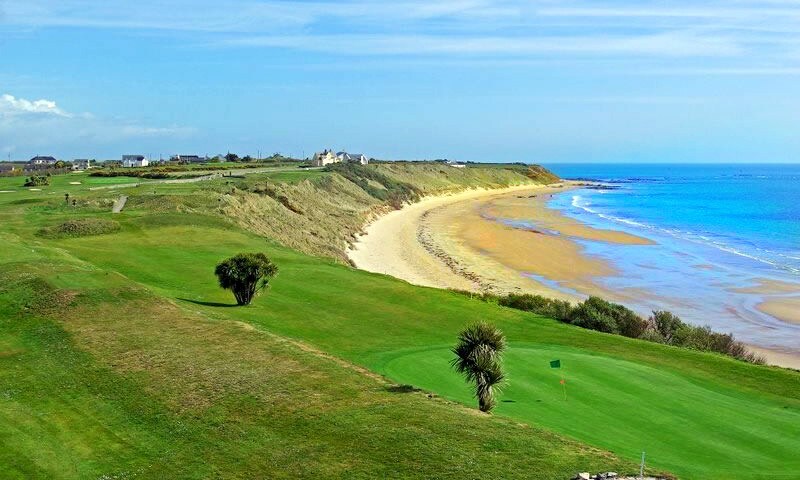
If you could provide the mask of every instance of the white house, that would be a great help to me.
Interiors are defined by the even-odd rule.
[[[135,167],[145,167],[149,165],[149,162],[144,155],[122,155],[122,166],[126,168]]]
[[[337,152],[336,157],[339,162],[356,163],[363,165],[367,165],[369,163],[369,159],[365,155],[361,154],[352,154],[345,152]]]
[[[92,168],[91,160],[87,159],[76,159],[72,161],[72,169],[77,171],[86,170]]]
[[[311,162],[313,166],[318,167],[322,167],[331,164],[340,162],[336,155],[333,154],[332,150],[327,149],[322,152],[315,153],[313,157]]]
[[[54,157],[50,156],[36,156],[31,159],[28,163],[26,167],[27,170],[38,170],[51,168],[55,165],[57,161]]]

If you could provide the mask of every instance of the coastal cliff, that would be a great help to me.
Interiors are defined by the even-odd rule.
[[[499,189],[514,186],[547,184],[559,181],[558,177],[541,166],[516,164],[470,164],[463,168],[454,168],[446,164],[431,162],[394,162],[373,164],[368,166],[338,165],[330,167],[316,177],[296,182],[277,182],[251,177],[247,177],[231,184],[220,201],[222,212],[242,227],[305,253],[333,258],[341,262],[348,262],[346,251],[367,223],[381,215],[427,196],[456,193],[471,189]]]

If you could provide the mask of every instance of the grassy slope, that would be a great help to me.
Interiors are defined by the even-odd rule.
[[[176,276],[155,288],[145,288],[124,275],[160,284],[163,273],[204,261],[203,248],[232,253],[244,248],[263,248],[264,242],[217,219],[186,214],[156,214],[141,216],[135,211],[115,217],[124,224],[124,233],[63,241],[46,240],[33,235],[37,229],[67,217],[86,216],[91,207],[74,210],[61,206],[58,199],[42,205],[43,194],[25,191],[0,197],[1,242],[0,267],[0,470],[3,478],[285,478],[308,477],[527,478],[533,471],[542,478],[565,478],[580,469],[633,469],[629,463],[548,432],[498,417],[488,417],[420,393],[397,391],[368,373],[244,324],[206,315],[197,304],[173,301],[161,288],[177,291],[189,285]],[[321,262],[283,249],[269,249],[302,265]],[[169,245],[168,266],[159,264],[158,245]],[[84,200],[89,193],[72,190]],[[117,258],[120,267],[107,268]],[[154,266],[149,274],[140,267]],[[126,269],[127,261],[139,267]]]
[[[692,352],[586,331],[435,290],[418,288],[387,278],[363,273],[263,245],[260,240],[209,230],[201,236],[210,240],[179,253],[170,238],[197,237],[198,231],[175,228],[147,235],[139,255],[135,246],[129,259],[119,259],[101,238],[72,241],[75,253],[152,286],[162,295],[189,300],[191,307],[219,319],[240,319],[281,334],[311,342],[322,349],[364,365],[399,382],[411,383],[471,404],[468,388],[447,368],[448,348],[460,327],[471,320],[490,319],[506,331],[512,346],[506,363],[512,382],[504,398],[515,403],[500,403],[497,413],[552,428],[632,459],[645,449],[655,465],[698,479],[745,471],[751,479],[763,472],[765,479],[784,471],[800,446],[800,439],[794,433],[800,421],[797,374],[774,368],[756,367],[717,356]],[[207,266],[236,250],[267,250],[284,269],[271,292],[250,308],[226,308],[231,299],[217,288]],[[557,374],[546,366],[549,359],[563,358],[572,398],[565,404],[561,400]]]
[[[366,478],[406,476],[431,478],[502,475],[523,478],[526,472],[541,471],[544,478],[562,478],[585,465],[620,467],[620,463],[597,452],[536,429],[525,428],[499,418],[479,417],[417,394],[394,393],[382,383],[275,338],[230,322],[212,321],[154,297],[120,277],[98,271],[89,276],[75,267],[46,265],[36,262],[12,265],[41,275],[56,274],[57,283],[69,284],[79,295],[51,295],[51,285],[3,272],[0,375],[0,464],[5,478],[181,478],[327,477]],[[21,316],[15,308],[25,304],[30,312]]]
[[[154,295],[175,299],[198,319],[242,320],[268,331],[309,342],[321,349],[383,373],[400,382],[412,383],[467,403],[472,403],[465,385],[446,368],[447,350],[459,328],[471,320],[489,318],[505,330],[512,344],[507,363],[512,381],[503,398],[497,413],[534,424],[541,424],[634,460],[643,448],[656,466],[693,478],[715,478],[736,474],[749,478],[775,478],[800,466],[792,454],[800,449],[796,429],[800,421],[800,375],[785,370],[752,366],[708,354],[701,354],[577,329],[515,311],[503,309],[444,292],[413,287],[399,281],[358,271],[267,244],[254,236],[225,227],[217,220],[188,215],[151,215],[131,210],[124,215],[124,232],[109,236],[68,240],[57,243],[72,255],[100,268],[99,272],[116,271],[148,287]],[[249,308],[226,308],[231,299],[217,288],[209,272],[220,258],[241,250],[264,250],[275,257],[282,270],[271,292]],[[31,230],[64,214],[29,205],[27,224],[14,223],[7,230],[26,238]],[[545,367],[547,359],[562,358],[571,398],[565,403],[560,396],[557,373]],[[30,253],[20,247],[19,261],[59,254],[49,248]],[[95,327],[91,321],[86,329],[68,330],[77,340],[89,336]],[[565,451],[558,440],[553,447],[565,463],[573,455]],[[115,356],[98,353],[96,361],[106,367]],[[88,281],[86,273],[69,277],[65,284]],[[135,330],[145,340],[150,327]],[[113,332],[121,327],[116,322],[106,329]],[[55,245],[48,241],[35,240],[45,246]]]

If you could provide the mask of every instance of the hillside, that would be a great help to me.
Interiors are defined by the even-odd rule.
[[[222,213],[246,229],[308,254],[324,256],[347,262],[345,250],[369,219],[392,208],[399,208],[405,202],[416,200],[420,196],[455,192],[470,188],[497,188],[516,185],[558,181],[552,174],[519,166],[508,166],[504,168],[455,168],[439,164],[384,163],[365,169],[339,165],[327,171],[313,173],[303,181],[295,181],[291,179],[250,176],[238,181],[232,181],[220,201]]]
[[[637,471],[636,461],[645,449],[654,471],[671,471],[683,478],[772,478],[800,468],[794,454],[800,447],[795,431],[800,421],[800,375],[796,372],[579,329],[538,316],[352,269],[343,263],[338,252],[367,217],[387,207],[388,202],[333,171],[258,173],[193,184],[153,184],[127,189],[88,190],[115,180],[77,175],[55,178],[52,186],[38,193],[19,188],[17,179],[0,179],[0,233],[4,247],[0,262],[0,468],[12,478],[201,478],[302,477],[531,478],[563,479],[585,470]],[[511,345],[506,363],[511,378],[494,416],[476,414],[466,385],[448,368],[448,349],[465,323],[488,318],[505,332]],[[441,179],[432,166],[376,165],[375,170],[394,182],[410,184],[417,195],[480,186],[499,186],[532,181],[519,169],[449,168]],[[232,296],[217,287],[212,268],[221,259],[241,251],[264,251],[281,269],[270,290],[248,307],[232,307]],[[44,237],[68,220],[109,219],[120,226],[95,235]],[[571,393],[564,403],[556,375],[546,365],[553,357],[563,359]],[[122,214],[111,216],[110,204],[122,191],[131,198]],[[78,201],[74,208],[63,201],[65,191]]]

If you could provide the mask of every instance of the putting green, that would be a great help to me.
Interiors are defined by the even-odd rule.
[[[798,469],[797,453],[800,449],[800,434],[785,439],[791,425],[800,426],[800,414],[793,409],[777,407],[735,391],[693,383],[678,375],[639,364],[569,348],[515,343],[505,355],[505,366],[510,380],[498,398],[497,413],[555,429],[628,458],[635,457],[643,450],[654,463],[690,478],[716,478],[722,471],[736,478],[790,478]],[[452,356],[447,345],[397,351],[388,356],[380,371],[393,379],[437,392],[450,399],[469,404],[475,403],[468,385],[447,365]],[[561,359],[562,369],[550,369],[549,360]],[[566,381],[567,400],[560,382],[562,376]],[[710,467],[703,477],[695,476]]]

